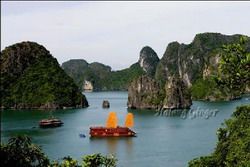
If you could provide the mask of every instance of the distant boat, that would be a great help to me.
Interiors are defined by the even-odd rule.
[[[128,113],[127,118],[126,116],[125,127],[117,126],[117,118],[115,112],[111,112],[110,114],[109,112],[109,116],[106,123],[106,127],[101,126],[91,127],[90,126],[90,131],[89,133],[91,137],[132,137],[136,136],[136,133],[128,127],[132,127],[133,125],[133,117],[132,113]]]
[[[39,122],[39,126],[42,128],[43,128],[58,127],[63,125],[63,122],[59,119],[54,118],[50,119],[44,119]]]

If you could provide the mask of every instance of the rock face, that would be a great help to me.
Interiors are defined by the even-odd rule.
[[[217,67],[219,60],[219,55],[221,51],[222,46],[230,43],[237,42],[239,39],[240,35],[233,35],[231,36],[227,35],[223,35],[219,33],[204,33],[200,34],[197,34],[191,44],[185,45],[187,44],[181,44],[177,42],[173,42],[168,45],[166,50],[164,54],[157,67],[155,76],[157,80],[161,81],[164,85],[165,81],[170,77],[177,75],[184,79],[184,81],[190,88],[194,82],[198,79],[204,76],[209,76],[217,71]]]
[[[144,75],[133,81],[129,87],[128,92],[128,102],[127,104],[128,108],[135,109],[180,109],[189,108],[192,104],[191,95],[182,79],[178,78],[173,78],[171,79],[166,83],[165,90],[160,88],[159,83],[158,83],[153,79],[145,75]]]
[[[168,45],[166,50],[162,58],[157,66],[155,77],[162,87],[164,86],[166,81],[168,81],[168,78],[178,77],[182,78],[185,83],[192,91],[191,91],[193,99],[198,100],[228,100],[231,95],[218,87],[212,77],[217,75],[218,71],[218,66],[220,54],[222,53],[222,46],[225,45],[238,42],[240,38],[240,35],[225,35],[217,33],[205,33],[201,34],[197,34],[194,39],[190,44],[181,44],[177,42],[173,42]],[[250,40],[246,46],[250,49]],[[209,86],[205,85],[208,83],[212,84]]]
[[[115,71],[111,71],[111,67],[100,63],[95,62],[93,63],[89,63],[82,59],[76,59],[67,61],[62,64],[62,67],[67,74],[72,77],[75,82],[80,88],[84,88],[83,85],[85,85],[85,80],[91,82],[94,90],[127,90],[129,85],[132,81],[134,79],[144,74],[153,78],[155,74],[156,69],[159,59],[156,53],[153,49],[148,46],[146,46],[141,49],[139,58],[138,62],[133,64],[129,67],[121,70]]]
[[[32,109],[51,109],[67,107],[87,107],[88,103],[84,95],[81,94],[74,82],[60,67],[56,59],[52,57],[52,56],[46,48],[34,42],[21,42],[5,48],[1,53],[0,61],[1,65],[1,107],[6,108],[23,109],[21,108]]]
[[[102,106],[104,108],[110,108],[110,104],[109,101],[105,100],[104,99]]]
[[[85,79],[83,86],[83,90],[86,91],[92,91],[93,90],[93,86],[91,82],[86,80]]]
[[[141,109],[156,109],[160,107],[160,106],[157,102],[157,101],[160,96],[160,88],[157,82],[153,79],[145,75],[142,76],[135,80],[131,83],[128,89],[128,100],[127,104],[128,108],[129,108],[136,109],[134,108]]]
[[[67,74],[73,79],[80,89],[81,88],[83,91],[85,88],[85,84],[87,87],[88,87],[92,85],[93,89],[97,90],[101,90],[102,88],[102,82],[111,72],[111,67],[97,62],[89,63],[86,61],[82,59],[72,59],[62,64],[62,67]],[[88,81],[87,84],[87,86],[85,80],[86,81]]]
[[[165,109],[188,109],[192,105],[191,94],[183,80],[177,77],[175,77],[170,79],[166,82],[165,89],[166,93],[162,108]]]
[[[144,74],[144,72],[138,63],[135,63],[128,68],[116,71],[111,71],[110,67],[97,62],[88,64],[85,60],[81,60],[77,59],[75,60],[71,60],[64,63],[63,63],[62,67],[67,74],[72,77],[72,78],[75,82],[80,88],[85,88],[82,86],[86,83],[84,81],[86,80],[92,83],[93,89],[98,91],[103,90],[105,91],[110,90],[127,90],[129,84],[133,79],[138,77],[143,74]]]
[[[162,58],[158,63],[156,68],[155,75],[151,80],[142,78],[133,81],[129,88],[128,103],[128,108],[165,108],[170,109],[189,108],[192,103],[191,99],[202,100],[228,100],[230,96],[218,87],[212,77],[217,75],[218,71],[219,56],[222,52],[222,46],[229,44],[239,42],[240,35],[232,35],[230,36],[217,33],[204,33],[202,34],[197,34],[194,39],[190,44],[181,44],[177,42],[173,42],[169,44]],[[153,52],[148,48],[146,47],[142,49],[140,56],[139,63],[147,75],[150,70],[147,65],[151,61],[144,55],[154,55]],[[247,47],[250,51],[250,42],[248,42]],[[156,98],[157,93],[159,98]],[[140,89],[145,87],[145,89]]]
[[[147,46],[145,46],[145,48],[144,46],[140,52],[139,62],[138,60],[138,62],[140,66],[148,76],[153,77],[154,77],[157,65],[159,61],[159,59],[156,53],[151,47]]]

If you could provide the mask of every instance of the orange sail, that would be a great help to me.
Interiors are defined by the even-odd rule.
[[[125,124],[125,126],[129,128],[134,126],[133,114],[132,113],[128,113],[126,117]]]
[[[111,128],[116,128],[118,123],[118,120],[115,112],[110,112],[108,118],[106,122],[106,127]]]

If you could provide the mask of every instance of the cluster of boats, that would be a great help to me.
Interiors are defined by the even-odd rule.
[[[106,126],[96,126],[90,127],[90,131],[89,133],[91,137],[132,137],[136,136],[136,133],[132,130],[129,128],[133,127],[133,115],[132,113],[128,113],[126,117],[125,124],[125,126],[118,126],[117,124],[118,120],[115,112],[110,112],[108,118],[106,122]],[[63,125],[64,123],[59,119],[55,118],[51,118],[49,119],[44,119],[39,122],[39,126],[42,128],[50,128],[59,127]]]

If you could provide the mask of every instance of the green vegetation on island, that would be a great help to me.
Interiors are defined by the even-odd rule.
[[[237,98],[247,90],[249,84],[246,80],[240,79],[241,75],[249,75],[250,71],[249,70],[243,74],[241,69],[249,69],[247,54],[249,54],[250,46],[250,41],[245,41],[239,45],[238,42],[241,41],[241,35],[225,35],[218,33],[203,33],[201,34],[197,34],[194,39],[190,44],[181,44],[177,42],[173,42],[168,45],[163,56],[156,65],[155,73],[151,79],[147,79],[144,77],[135,78],[133,82],[130,84],[128,98],[128,108],[163,109],[170,109],[189,108],[192,104],[192,100],[207,100],[211,101],[226,100],[231,100]],[[235,75],[234,83],[230,80],[232,88],[227,89],[220,78],[226,78],[231,72],[221,74],[222,67],[219,62],[223,61],[223,56],[229,49],[233,50],[238,49],[233,55],[237,55],[243,53],[241,57],[236,58],[229,68],[233,68],[238,71]],[[242,86],[241,91],[238,91],[237,86],[240,85],[236,82],[242,82],[246,84]],[[237,64],[238,61],[245,61],[242,65]],[[245,40],[250,37],[244,36]]]
[[[207,77],[204,79],[200,78],[195,81],[191,88],[192,98],[196,100],[205,100],[212,101],[221,100],[226,100],[224,99],[228,98],[226,92],[223,92],[218,85],[215,78],[213,77]]]
[[[104,86],[105,89],[103,90],[127,90],[128,86],[133,80],[133,79],[137,78],[143,74],[144,74],[144,72],[142,68],[140,67],[138,63],[136,63],[127,68],[122,70],[116,71],[112,71],[110,76],[109,76],[102,82]]]
[[[93,89],[98,91],[99,90],[105,91],[108,90],[127,90],[129,83],[134,79],[145,73],[138,63],[136,63],[132,65],[128,68],[116,71],[111,71],[110,67],[97,62],[88,64],[85,60],[76,59],[74,60],[70,60],[62,64],[62,68],[64,69],[67,74],[73,78],[75,82],[81,90],[84,90],[84,83],[85,81],[89,81],[93,85]]]
[[[31,108],[36,109],[58,108],[69,107],[85,107],[89,105],[84,95],[82,95],[77,86],[74,82],[60,67],[56,59],[42,46],[36,43],[32,42],[21,42],[5,48],[1,53],[0,64],[1,62],[1,102],[0,106],[3,108],[11,108],[20,109],[24,108],[29,109]]]
[[[243,36],[233,43],[226,45],[222,45],[221,50],[218,54],[219,62],[218,60],[217,68],[213,69],[213,73],[208,76],[199,79],[194,82],[191,88],[192,94],[193,99],[205,99],[214,101],[215,100],[228,100],[233,99],[239,97],[246,92],[246,88],[249,87],[250,81],[250,55],[249,48],[247,51],[247,37]]]
[[[218,140],[216,147],[213,153],[207,156],[200,157],[190,161],[189,164],[190,167],[213,167],[217,166],[222,167],[248,167],[250,164],[250,105],[245,106],[239,106],[233,114],[232,117],[223,124],[223,127],[219,128],[217,132]],[[221,60],[219,64],[219,76],[217,79],[224,89],[231,91],[233,96],[237,96],[243,91],[244,91],[247,85],[249,85],[250,61],[250,55],[244,47],[246,41],[246,37],[241,37],[239,44],[233,44],[225,45]]]
[[[84,85],[85,81],[89,81],[93,86],[93,89],[98,91],[99,90],[126,90],[128,86],[129,83],[135,78],[143,74],[143,70],[141,68],[138,63],[136,63],[125,69],[116,71],[111,71],[111,67],[105,65],[100,63],[95,62],[90,64],[85,61],[86,60],[78,59],[74,59],[63,63],[62,67],[67,74],[74,79],[75,82],[81,90],[84,90]]]
[[[84,80],[91,82],[94,86],[95,89],[98,90],[102,88],[103,80],[104,82],[106,77],[107,78],[111,72],[111,67],[105,65],[100,63],[95,62],[90,64],[85,61],[85,60],[78,59],[74,59],[63,63],[62,66],[62,67],[67,74],[72,78],[81,90],[83,90]]]
[[[196,35],[192,42],[189,44],[181,44],[177,42],[173,42],[168,45],[162,58],[160,60],[154,50],[148,46],[143,47],[140,52],[140,56],[138,62],[125,69],[117,71],[112,71],[111,67],[98,63],[88,63],[84,60],[71,60],[63,63],[62,67],[68,75],[72,77],[77,85],[83,90],[84,82],[85,80],[90,82],[93,86],[93,90],[127,90],[132,81],[143,75],[146,75],[154,79],[159,85],[163,92],[167,82],[169,82],[171,78],[180,78],[186,84],[188,89],[190,89],[191,95],[193,100],[207,100],[211,101],[222,100],[229,100],[234,98],[245,92],[245,90],[236,93],[233,88],[229,91],[222,87],[222,83],[218,84],[218,80],[220,71],[219,62],[222,61],[224,53],[228,50],[230,50],[230,48],[225,48],[225,46],[231,45],[231,49],[235,49],[238,47],[241,35],[225,35],[218,33],[201,33]],[[242,45],[235,54],[243,52],[249,55],[250,45],[249,37],[244,36],[245,39]],[[245,68],[245,66],[235,68],[232,66],[235,70]],[[236,86],[238,84],[232,84]]]
[[[223,60],[223,56],[228,48],[226,50],[225,46],[231,47],[231,50],[235,49],[241,45],[236,54],[241,52],[245,54],[249,54],[250,44],[249,37],[245,36],[243,37],[249,40],[239,45],[240,38],[241,40],[241,35],[225,35],[218,33],[202,33],[196,35],[194,39],[191,43],[187,45],[183,44],[179,44],[178,42],[173,42],[169,44],[164,54],[157,67],[155,76],[156,80],[160,83],[161,87],[165,87],[165,83],[168,78],[175,77],[180,77],[187,84],[191,91],[193,101],[194,100],[209,100],[213,101],[218,100],[228,100],[233,99],[231,93],[234,93],[234,88],[228,91],[219,84],[216,79],[219,75],[219,62]],[[239,68],[236,63],[237,68],[234,66],[230,66],[236,70],[248,67],[243,65]],[[239,58],[244,60],[244,56]],[[235,82],[233,85],[237,85]],[[241,93],[245,93],[242,90]]]

